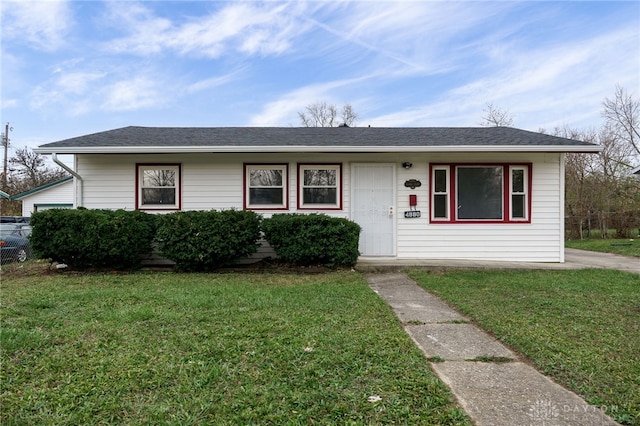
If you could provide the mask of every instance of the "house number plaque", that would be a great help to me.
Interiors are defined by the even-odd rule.
[[[404,217],[407,218],[420,218],[421,216],[421,211],[417,210],[410,210],[404,212]]]
[[[421,182],[418,180],[414,179],[410,179],[410,180],[405,181],[404,186],[409,188],[414,189],[421,186]]]

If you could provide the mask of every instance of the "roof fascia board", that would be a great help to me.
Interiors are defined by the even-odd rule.
[[[594,153],[602,152],[603,147],[595,145],[523,145],[519,146],[507,145],[484,146],[480,145],[432,146],[404,146],[400,145],[388,146],[356,146],[342,145],[338,146],[298,145],[296,146],[173,146],[159,147],[155,146],[99,147],[62,147],[53,149],[49,148],[37,148],[33,151],[39,154],[152,154],[179,153],[296,153],[319,152],[346,153],[376,153],[409,152],[453,153],[460,152],[559,152]]]

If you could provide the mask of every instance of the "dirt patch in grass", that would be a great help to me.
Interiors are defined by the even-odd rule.
[[[134,272],[132,271],[123,271],[107,269],[100,269],[76,270],[72,268],[60,266],[47,260],[32,260],[22,263],[13,263],[5,264],[0,266],[0,276],[5,279],[42,275],[53,275],[66,274],[70,275],[88,273],[112,273],[116,274]],[[320,274],[344,271],[351,271],[352,267],[343,267],[332,269],[323,265],[310,265],[304,266],[296,265],[271,259],[265,259],[258,262],[243,264],[219,268],[215,273],[264,273],[307,274]],[[170,266],[143,266],[140,270],[146,272],[170,272],[174,271],[174,267]]]
[[[0,266],[0,276],[4,279],[15,277],[21,277],[43,275],[49,275],[61,272],[54,267],[50,262],[42,260],[32,260],[27,262],[19,263],[15,262],[6,264]]]

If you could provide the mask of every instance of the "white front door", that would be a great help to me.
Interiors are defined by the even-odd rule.
[[[395,164],[352,164],[352,179],[351,200],[352,220],[362,226],[359,249],[362,256],[395,256],[395,225],[396,221],[395,194]]]

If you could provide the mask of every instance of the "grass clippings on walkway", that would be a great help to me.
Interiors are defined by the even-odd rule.
[[[425,288],[446,301],[534,363],[538,369],[584,397],[589,404],[600,407],[619,422],[629,425],[640,425],[640,275],[606,270],[554,271],[463,271],[434,272],[415,270],[409,274]]]
[[[454,403],[449,391],[433,374],[427,361],[403,330],[392,311],[370,289],[358,273],[341,272],[321,275],[243,274],[175,274],[171,273],[26,275],[16,278],[2,276],[2,361],[0,389],[0,425],[180,424],[410,424],[469,425],[468,417]]]

